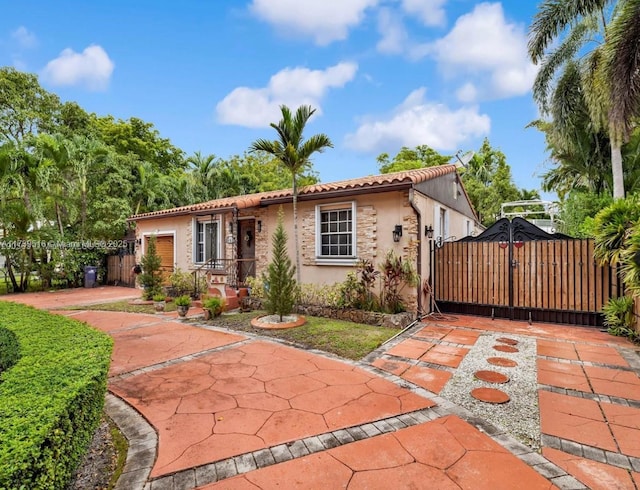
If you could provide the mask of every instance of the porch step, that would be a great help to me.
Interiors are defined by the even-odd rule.
[[[225,308],[227,311],[239,308],[240,304],[240,301],[237,294],[235,289],[224,285],[224,294],[221,294],[221,288],[213,287],[208,288],[208,294],[212,296],[223,296],[225,299]]]

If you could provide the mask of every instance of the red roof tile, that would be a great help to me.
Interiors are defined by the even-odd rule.
[[[442,165],[435,167],[430,167],[413,170],[357,178],[329,183],[321,183],[300,188],[298,192],[299,196],[308,196],[330,192],[351,191],[376,187],[392,186],[406,184],[406,187],[436,178],[456,171],[455,165]],[[185,206],[135,215],[129,219],[134,220],[156,217],[166,217],[187,214],[195,214],[205,211],[236,208],[241,209],[259,206],[262,202],[292,197],[292,188],[273,191],[223,198]]]

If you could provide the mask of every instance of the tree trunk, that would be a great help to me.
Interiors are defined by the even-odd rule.
[[[625,195],[624,184],[624,178],[623,165],[621,151],[621,144],[613,139],[611,139],[611,157],[613,181],[613,195],[614,199],[624,199]]]
[[[293,210],[294,232],[294,242],[296,261],[296,280],[299,285],[301,281],[299,244],[298,230],[297,207],[297,187],[296,176],[294,173],[293,178],[293,187],[292,191],[293,201]]]

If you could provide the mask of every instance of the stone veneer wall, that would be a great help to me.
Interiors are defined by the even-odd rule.
[[[368,259],[374,262],[377,255],[377,211],[372,205],[358,206],[356,213],[356,226],[358,231],[357,242],[358,257],[361,259]],[[301,253],[301,261],[303,266],[315,266],[315,239],[316,235],[315,224],[315,211],[311,210],[303,213],[299,213],[300,221]]]
[[[189,217],[188,220],[186,235],[184,238],[186,254],[185,263],[188,264],[187,267],[189,270],[195,268],[194,262],[194,258],[193,237],[194,233],[193,224],[194,220]]]
[[[256,277],[261,277],[262,273],[267,270],[268,262],[268,254],[271,243],[271,232],[268,225],[266,209],[262,208],[257,210],[253,210],[253,215],[256,221],[255,245],[254,243],[256,266],[255,271]],[[258,220],[262,221],[262,232],[257,232],[257,222]]]

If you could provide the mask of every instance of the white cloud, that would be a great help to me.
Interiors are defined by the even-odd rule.
[[[380,10],[378,17],[378,30],[382,37],[377,44],[376,48],[378,52],[386,54],[398,54],[403,52],[408,39],[407,33],[401,20],[393,14],[390,10],[385,8]]]
[[[475,101],[477,98],[477,89],[473,83],[467,82],[456,91],[456,95],[458,100],[465,103],[469,103]]]
[[[490,118],[485,114],[480,114],[476,105],[453,110],[442,104],[428,101],[425,97],[426,89],[420,88],[413,91],[393,112],[388,118],[366,121],[352,134],[346,136],[346,145],[356,150],[372,153],[383,151],[392,151],[402,146],[412,147],[425,144],[439,151],[453,151],[459,148],[463,142],[471,138],[488,134],[490,129]]]
[[[62,51],[59,57],[52,60],[47,64],[43,72],[43,77],[55,85],[66,86],[81,85],[91,90],[106,90],[115,65],[103,48],[98,45],[90,45],[81,53],[77,53],[69,48]]]
[[[443,25],[446,20],[446,15],[443,7],[447,0],[402,0],[402,6],[403,10],[412,15],[417,15],[424,24],[430,26],[436,26]]]
[[[451,31],[443,38],[430,45],[424,53],[434,57],[447,75],[456,76],[473,74],[486,77],[486,95],[493,97],[506,97],[523,94],[530,90],[537,71],[536,67],[529,61],[527,53],[527,37],[523,26],[506,21],[501,3],[482,3],[477,5],[472,12],[459,17]]]
[[[312,37],[317,45],[327,45],[334,41],[346,39],[350,28],[354,27],[362,22],[366,10],[377,5],[380,0],[253,0],[250,7],[254,14],[271,24],[281,29],[283,33],[291,32]]]
[[[357,63],[343,62],[323,70],[312,70],[300,67],[292,68],[285,68],[271,77],[267,87],[261,88],[237,87],[216,105],[217,118],[220,123],[252,127],[264,127],[280,118],[280,105],[284,104],[293,109],[303,104],[307,104],[317,109],[316,114],[321,114],[320,102],[322,98],[329,89],[342,87],[354,78],[358,68]]]
[[[34,33],[33,33],[23,26],[20,26],[15,30],[11,32],[11,38],[15,40],[21,48],[26,49],[35,47],[37,44],[37,38]]]

